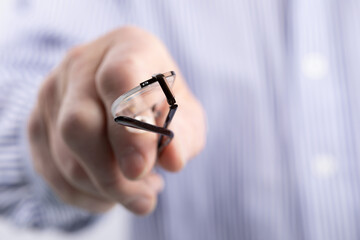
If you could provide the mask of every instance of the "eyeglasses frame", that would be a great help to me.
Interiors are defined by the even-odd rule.
[[[144,122],[130,117],[124,116],[116,116],[114,119],[115,122],[121,125],[159,134],[160,136],[158,140],[157,148],[159,153],[170,143],[174,136],[174,132],[168,129],[168,128],[175,114],[178,107],[175,98],[166,82],[165,78],[171,76],[176,77],[175,71],[171,71],[166,73],[153,75],[152,78],[140,83],[140,87],[143,88],[151,84],[158,82],[166,98],[169,108],[168,114],[162,127]],[[166,137],[166,140],[163,138]]]

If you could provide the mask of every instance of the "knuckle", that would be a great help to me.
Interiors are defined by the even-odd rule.
[[[55,97],[56,91],[55,76],[53,75],[49,75],[51,76],[48,76],[41,87],[39,91],[38,98],[38,104],[40,108],[41,109],[45,107],[46,107],[45,103],[51,103],[53,98]]]
[[[44,160],[43,162],[39,162],[37,169],[38,173],[41,174],[48,183],[54,188],[61,188],[59,187],[63,184],[64,180],[59,171],[56,170],[51,167],[47,164],[44,163]]]
[[[110,71],[112,67],[113,71],[114,70],[119,69],[123,72],[132,72],[132,70],[138,69],[144,66],[144,63],[137,53],[129,53],[125,56],[119,59],[116,65],[115,64],[112,66],[110,64]]]
[[[101,94],[106,96],[111,93],[120,85],[126,85],[128,79],[132,79],[135,72],[139,72],[139,69],[143,69],[144,64],[143,61],[139,55],[135,53],[128,53],[121,57],[116,59],[113,61],[109,61],[100,68],[96,74],[96,83],[97,87]]]
[[[57,128],[61,137],[65,140],[66,143],[75,146],[85,143],[101,135],[106,122],[105,121],[102,110],[93,102],[84,102],[76,104],[70,108],[65,108],[60,112],[57,124]]]
[[[65,58],[65,62],[72,62],[82,58],[83,55],[85,51],[84,47],[81,45],[71,48],[68,52]]]
[[[142,216],[144,216],[149,214],[155,209],[157,202],[157,197],[155,196],[143,196],[142,199],[146,199],[144,203],[144,201],[132,201],[128,203],[125,204],[126,209],[127,208],[135,214]]]
[[[28,122],[27,129],[29,137],[31,141],[29,142],[36,142],[43,133],[43,128],[38,111],[36,110],[34,110],[31,115]]]
[[[80,141],[84,139],[86,132],[86,125],[88,124],[89,120],[87,116],[84,112],[85,111],[81,110],[73,109],[64,114],[59,119],[58,127],[61,135],[64,140],[69,143],[75,142],[80,140]]]
[[[126,189],[124,183],[118,178],[109,178],[105,179],[99,179],[98,181],[99,189],[106,195],[113,199],[116,199],[118,202],[123,203],[127,198],[126,193]]]
[[[110,193],[115,191],[120,190],[121,192],[122,185],[118,178],[114,178],[108,177],[110,178],[106,178],[100,179],[99,178],[98,183],[100,187],[100,188]]]
[[[64,167],[65,169],[65,173],[70,182],[75,183],[78,185],[83,185],[87,184],[88,178],[88,177],[85,171],[81,166],[79,163],[74,160],[69,160]]]
[[[88,65],[89,59],[86,57],[87,49],[85,45],[78,45],[80,46],[76,46],[69,50],[66,56],[62,66],[63,66],[63,68],[70,72],[73,71],[78,71],[85,68],[84,67]]]
[[[119,58],[115,59],[114,61],[110,61],[106,64],[100,68],[96,76],[96,78],[99,83],[101,87],[110,87],[112,86],[108,84],[113,84],[114,82],[112,81],[117,80],[117,82],[119,78],[124,78],[121,76],[126,75],[130,75],[134,70],[139,69],[143,66],[142,60],[141,59],[137,54],[133,53],[129,53]]]

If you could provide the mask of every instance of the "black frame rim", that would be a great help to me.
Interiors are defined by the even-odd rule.
[[[158,82],[165,95],[167,102],[169,105],[169,110],[166,118],[164,123],[162,127],[144,122],[138,120],[130,117],[124,116],[116,116],[114,119],[115,122],[121,125],[159,134],[160,136],[158,142],[158,152],[160,152],[170,143],[174,136],[174,133],[170,130],[168,128],[175,114],[178,107],[175,98],[172,93],[168,85],[165,80],[166,75],[170,74],[170,76],[177,77],[174,71],[166,73],[153,75],[152,78],[139,84],[141,88],[145,87],[153,83]]]

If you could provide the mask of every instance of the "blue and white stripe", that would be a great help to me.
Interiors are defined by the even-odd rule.
[[[178,175],[164,173],[167,185],[165,192],[160,195],[159,205],[154,214],[145,218],[133,217],[133,239],[307,239],[311,240],[360,239],[360,233],[356,225],[360,219],[360,149],[360,67],[360,2],[353,0],[334,1],[322,0],[289,0],[165,1],[80,0],[75,2],[28,0],[26,5],[14,5],[12,21],[7,35],[0,38],[0,209],[4,215],[25,226],[55,227],[76,229],[86,225],[93,216],[60,203],[43,182],[32,170],[27,148],[25,131],[26,117],[34,101],[40,81],[61,59],[67,49],[74,45],[91,40],[112,29],[127,24],[135,24],[156,34],[167,46],[179,65],[191,88],[203,104],[208,116],[208,139],[206,149]]]

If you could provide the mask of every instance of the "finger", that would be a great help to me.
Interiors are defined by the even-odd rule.
[[[79,70],[70,72],[67,91],[62,104],[59,115],[58,126],[66,143],[78,158],[80,163],[84,168],[96,186],[98,190],[110,198],[123,204],[131,210],[139,214],[144,214],[150,212],[154,206],[158,189],[161,189],[161,180],[157,177],[150,177],[147,181],[129,181],[122,175],[118,163],[114,157],[107,135],[105,113],[96,92],[94,90],[93,81],[88,81],[93,76],[86,71]],[[148,181],[152,183],[153,187],[149,187]]]
[[[35,110],[30,119],[28,128],[29,130],[29,140],[31,144],[31,150],[34,162],[34,166],[37,172],[41,174],[47,181],[54,191],[56,195],[66,203],[94,212],[104,212],[111,208],[114,203],[100,197],[91,196],[80,191],[67,182],[55,165],[52,158],[49,147],[46,127],[40,115],[38,110]]]
[[[62,98],[63,93],[61,89],[59,89],[61,80],[67,75],[67,68],[68,64],[67,62],[63,62],[61,67],[59,67],[52,72],[47,78],[41,88],[38,100],[38,104],[42,114],[43,118],[47,120],[48,130],[47,132],[49,141],[48,144],[52,150],[52,157],[59,170],[69,183],[76,188],[94,196],[100,195],[99,193],[93,185],[84,169],[81,167],[62,140],[57,131],[56,121],[58,116],[59,109],[62,102],[63,96]]]
[[[205,134],[206,130],[205,119],[205,114],[200,103],[187,91],[178,91],[176,98],[177,102],[179,105],[176,115],[173,119],[169,127],[174,133],[174,138],[170,143],[163,151],[159,157],[158,163],[165,169],[171,171],[178,171],[182,169],[190,159],[197,155],[203,148],[205,144]]]
[[[52,150],[52,154],[54,162],[59,170],[69,183],[79,189],[89,194],[94,196],[101,195],[106,198],[108,197],[102,194],[97,189],[82,165],[81,166],[80,161],[78,158],[64,141],[64,140],[56,127],[52,127],[49,136],[50,141],[49,142],[50,147]]]
[[[143,215],[149,214],[149,213],[153,211],[156,206],[157,200],[157,194],[163,190],[164,186],[164,181],[162,177],[161,176],[154,173],[149,173],[148,175],[143,177],[141,180],[137,180],[135,185],[131,183],[135,183],[128,180],[126,178],[125,181],[130,181],[128,182],[132,184],[128,184],[126,185],[130,188],[139,186],[140,181],[146,188],[150,188],[154,193],[151,197],[139,197],[137,196],[130,198],[125,202],[124,201],[124,206],[131,211],[138,214]]]
[[[115,123],[112,115],[110,111],[112,103],[117,97],[136,86],[142,81],[151,76],[151,71],[142,66],[143,63],[138,58],[126,57],[119,55],[118,51],[113,49],[113,51],[108,53],[99,68],[96,81],[98,93],[104,104],[104,107],[107,111],[107,130],[110,141],[115,157],[119,163],[122,171],[125,176],[130,179],[134,179],[141,178],[150,172],[155,162],[157,151],[157,138],[156,134],[144,131],[140,134],[135,134],[126,128]]]

